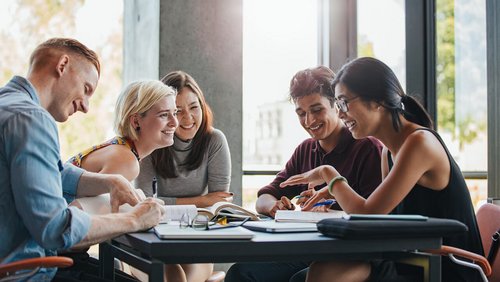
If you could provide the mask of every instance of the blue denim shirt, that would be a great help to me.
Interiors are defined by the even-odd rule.
[[[90,228],[90,216],[75,207],[68,207],[67,203],[75,198],[78,181],[84,171],[71,165],[63,166],[60,159],[58,132],[55,121],[51,115],[40,106],[39,98],[30,82],[24,78],[15,75],[8,84],[0,89],[0,263],[6,263],[25,258],[49,256],[55,255],[58,249],[68,249],[83,239]],[[50,280],[55,274],[56,268],[41,269],[33,279],[39,281]]]

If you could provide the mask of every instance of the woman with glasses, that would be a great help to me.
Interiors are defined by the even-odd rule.
[[[469,231],[463,234],[443,238],[443,244],[465,249],[482,255],[482,248],[474,212],[467,186],[459,168],[450,154],[440,136],[433,130],[430,117],[420,104],[411,96],[406,95],[392,70],[379,60],[372,58],[359,58],[343,66],[332,83],[335,93],[335,102],[339,110],[339,116],[355,138],[376,137],[385,145],[382,157],[382,169],[383,181],[367,199],[360,196],[353,190],[346,179],[332,166],[322,166],[305,173],[294,176],[282,183],[282,187],[307,183],[312,186],[327,182],[328,186],[321,190],[305,203],[303,209],[309,209],[322,198],[335,198],[341,207],[348,213],[371,214],[419,214],[431,217],[454,219],[460,221],[468,226]],[[398,267],[391,261],[333,261],[312,263],[306,281],[401,281],[406,278]],[[442,259],[442,281],[481,281],[477,271],[453,263],[447,258]]]
[[[192,204],[202,208],[210,206],[221,201],[232,201],[232,195],[229,191],[231,172],[231,162],[228,144],[225,135],[219,130],[212,127],[213,116],[201,89],[195,80],[188,74],[182,71],[169,72],[161,81],[165,84],[178,90],[176,101],[179,125],[175,132],[173,146],[155,151],[150,157],[144,159],[141,164],[141,172],[135,182],[135,186],[144,190],[147,196],[154,194],[152,187],[153,178],[157,180],[157,196],[167,204]],[[178,266],[187,281],[204,281],[212,274],[213,264],[183,264]]]

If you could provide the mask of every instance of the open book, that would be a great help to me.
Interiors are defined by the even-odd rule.
[[[315,223],[323,219],[328,218],[341,218],[347,214],[343,211],[335,210],[331,210],[327,212],[317,212],[293,210],[277,210],[275,216],[275,220],[278,222],[311,222]]]
[[[207,215],[211,219],[215,217],[226,217],[230,220],[240,220],[249,217],[251,221],[256,221],[260,220],[259,215],[240,206],[229,202],[216,202],[213,206],[205,208],[198,208],[198,213]]]

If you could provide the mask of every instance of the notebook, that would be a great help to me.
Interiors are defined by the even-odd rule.
[[[178,224],[172,222],[168,224],[161,224],[154,227],[154,231],[157,236],[161,239],[250,239],[254,237],[254,233],[251,231],[240,226],[236,227],[227,228],[211,230],[196,230],[190,227],[186,228],[180,228]]]
[[[269,221],[247,222],[242,226],[248,229],[255,231],[265,232],[272,233],[281,233],[302,232],[317,232],[317,227],[315,223],[309,223],[287,222],[277,222],[273,220],[267,220]]]
[[[299,222],[304,223],[308,222],[311,223],[315,223],[323,219],[330,218],[342,218],[346,214],[344,211],[332,210],[328,212],[312,212],[308,211],[288,210],[277,210],[275,216],[275,220],[278,222]]]

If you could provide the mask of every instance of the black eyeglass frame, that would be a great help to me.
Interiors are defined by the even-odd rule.
[[[361,97],[359,96],[354,97],[349,99],[343,98],[345,97],[339,98],[334,97],[334,103],[338,111],[343,113],[347,113],[349,110],[348,104],[353,101]]]
[[[211,221],[206,215],[200,214],[196,215],[191,221],[187,214],[183,214],[183,215],[179,223],[179,228],[184,229],[189,227],[199,231],[215,230],[220,229],[235,227],[241,226],[251,218],[247,217],[243,220],[239,222],[233,222],[223,225],[217,225],[216,226],[217,222]]]

